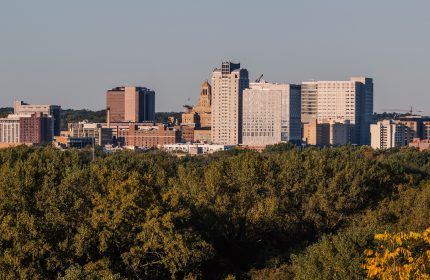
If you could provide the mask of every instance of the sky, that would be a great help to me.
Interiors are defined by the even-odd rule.
[[[366,76],[374,79],[375,111],[407,110],[411,107],[430,115],[430,88],[427,82],[430,78],[430,1],[426,0],[267,0],[263,1],[245,0],[122,0],[77,0],[69,1],[47,0],[0,0],[0,107],[12,106],[14,99],[34,103],[60,104],[63,108],[100,110],[105,108],[105,91],[115,86],[128,85],[144,86],[156,90],[156,111],[181,111],[184,104],[192,104],[197,101],[201,84],[211,77],[211,72],[225,60],[240,62],[242,67],[248,69],[252,80],[263,74],[266,81],[281,83],[299,83],[305,80],[345,80],[352,76]]]

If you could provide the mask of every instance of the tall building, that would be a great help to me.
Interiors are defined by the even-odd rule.
[[[317,100],[318,82],[311,81],[309,82],[303,82],[301,86],[301,119],[302,123],[309,123],[315,119],[317,119],[317,111],[318,107],[317,104]]]
[[[302,121],[306,122],[315,117],[315,114],[319,123],[327,122],[331,120],[342,122],[347,121],[354,125],[353,144],[366,145],[370,144],[370,126],[373,116],[373,81],[371,78],[359,77],[354,77],[347,81],[319,81],[303,82],[302,93]]]
[[[301,143],[301,93],[299,85],[285,84],[274,84],[263,81],[256,83],[251,83],[250,88],[243,91],[242,144],[252,146],[263,146],[286,142]]]
[[[23,144],[40,144],[50,142],[53,140],[53,131],[52,127],[53,123],[51,116],[43,114],[39,112],[40,113],[34,113],[30,115],[10,115],[6,118],[0,118],[0,143]]]
[[[53,124],[51,126],[53,130],[53,136],[60,136],[61,124],[61,106],[55,105],[42,105],[28,104],[21,101],[14,101],[14,114],[22,116],[23,115],[29,115],[41,113],[41,114],[51,116]]]
[[[214,69],[212,76],[212,105],[211,136],[212,142],[218,144],[231,145],[240,144],[242,141],[242,98],[243,90],[249,86],[248,70],[240,68],[240,63],[223,62],[221,68]]]
[[[357,82],[360,86],[360,90],[362,95],[361,106],[359,115],[361,119],[361,130],[359,133],[360,137],[358,142],[362,145],[370,145],[370,126],[373,122],[374,104],[374,93],[373,91],[374,87],[372,78],[362,77],[352,77],[351,81]]]
[[[376,124],[371,124],[371,146],[375,149],[385,149],[397,147],[407,145],[405,138],[405,131],[406,127],[403,124],[397,123],[391,120],[385,120],[377,122]]]
[[[107,91],[106,97],[107,101],[107,113],[108,122],[136,122],[155,121],[155,91],[142,87],[117,87]]]

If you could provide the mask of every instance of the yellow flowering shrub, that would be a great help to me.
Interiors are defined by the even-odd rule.
[[[365,250],[365,262],[363,266],[367,272],[367,278],[372,279],[390,280],[399,279],[404,280],[415,279],[419,280],[424,279],[430,279],[430,228],[422,233],[410,232],[405,234],[404,232],[393,234],[387,232],[375,235],[375,239],[377,247],[373,249],[369,249]]]

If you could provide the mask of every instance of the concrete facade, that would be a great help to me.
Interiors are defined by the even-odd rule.
[[[354,126],[353,139],[353,144],[366,145],[370,145],[370,126],[373,116],[373,81],[371,78],[359,77],[353,77],[348,81],[311,81],[302,83],[302,122],[309,122],[312,118],[316,118],[319,123],[328,122],[332,120],[339,122],[349,121]]]
[[[242,102],[243,90],[249,86],[248,71],[239,67],[241,65],[229,62],[223,62],[221,67],[214,70],[212,74],[212,114],[211,127],[212,131],[211,136],[212,142],[216,144],[230,145],[234,145],[242,143]]]
[[[336,146],[348,144],[352,142],[352,133],[354,129],[353,125],[348,122],[340,123],[333,120],[325,123],[320,123],[315,119],[303,125],[303,142],[309,145],[324,146]]]
[[[283,142],[290,142],[299,143],[301,140],[301,95],[300,86],[289,84],[277,84],[264,82],[250,83],[250,88],[243,91],[242,138],[242,144],[252,146],[262,146],[271,145]]]
[[[407,145],[405,138],[405,126],[401,124],[395,122],[391,120],[383,120],[371,125],[371,144],[372,148],[377,149],[387,149]]]

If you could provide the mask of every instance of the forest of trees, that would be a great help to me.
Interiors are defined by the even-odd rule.
[[[413,237],[428,238],[428,234],[418,235],[429,227],[430,215],[430,152],[420,152],[410,148],[376,151],[366,147],[311,148],[300,151],[289,145],[274,145],[261,153],[235,150],[212,155],[178,158],[156,150],[145,154],[122,152],[106,155],[99,154],[93,162],[90,151],[73,150],[61,151],[48,147],[22,147],[0,150],[0,279],[364,279],[381,270],[377,265],[382,248],[381,241],[388,242],[381,233],[418,232]]]

